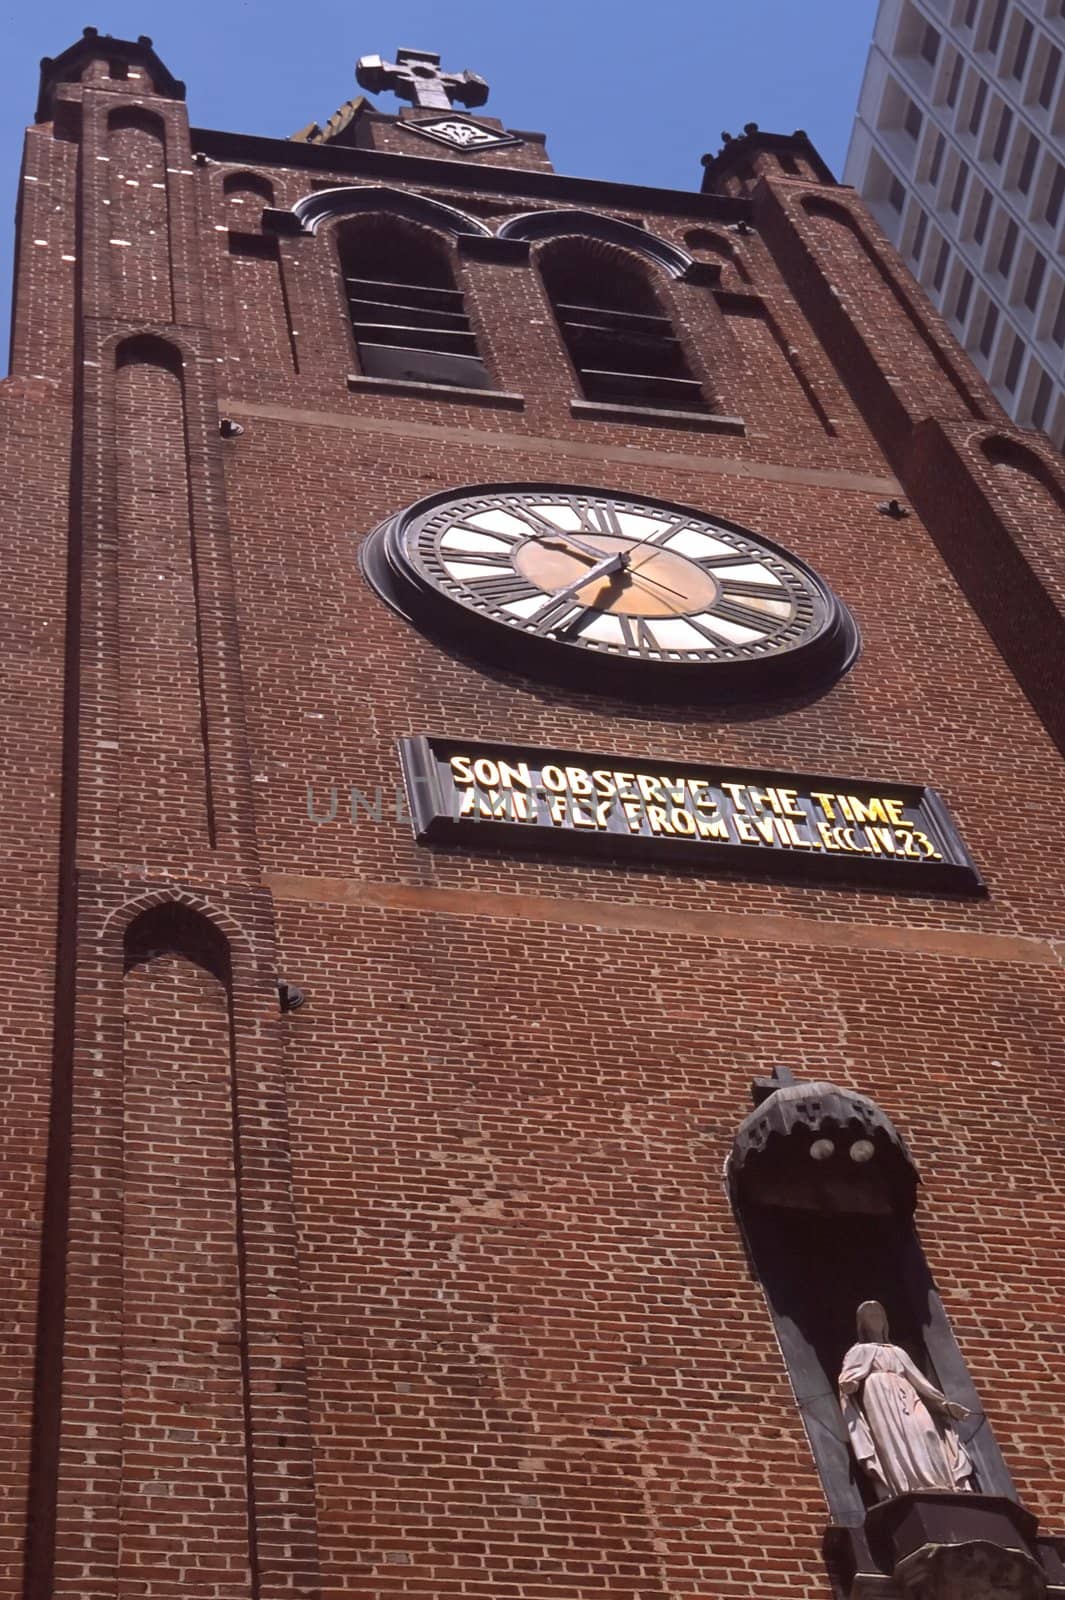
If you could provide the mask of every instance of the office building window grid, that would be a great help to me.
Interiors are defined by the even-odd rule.
[[[844,178],[861,192],[878,220],[1018,424],[1045,429],[1058,447],[1065,447],[1065,11],[1061,0],[882,0]],[[929,247],[929,218],[940,244]]]

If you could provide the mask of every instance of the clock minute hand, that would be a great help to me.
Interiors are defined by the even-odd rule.
[[[643,560],[634,564],[630,559],[629,568],[629,575],[630,581],[640,581],[645,584],[649,584],[676,596],[681,599],[685,598],[682,592],[674,589],[660,580],[645,574],[641,580],[637,580],[637,574],[654,559],[657,552],[653,551],[650,556],[646,556]]]
[[[549,626],[558,608],[575,597],[584,587],[600,578],[623,569],[627,563],[626,552],[618,551],[601,558],[595,565],[563,588],[552,595],[538,613],[534,613],[531,619],[537,632],[542,632]]]
[[[663,583],[659,580],[651,578],[649,575],[637,576],[635,569],[629,569],[627,573],[629,581],[639,586],[651,586],[684,601],[686,597],[679,591]]]

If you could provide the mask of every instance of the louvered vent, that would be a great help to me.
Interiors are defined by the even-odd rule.
[[[343,248],[345,285],[361,369],[366,376],[479,389],[492,388],[492,381],[480,357],[462,295],[454,281],[449,262],[443,252],[425,244],[402,223],[382,222],[352,235]]]
[[[707,412],[710,408],[670,322],[637,271],[602,246],[569,243],[544,257],[544,275],[560,330],[588,401],[676,410]]]

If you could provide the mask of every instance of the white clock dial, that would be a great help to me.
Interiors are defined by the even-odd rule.
[[[441,617],[466,615],[478,638],[487,637],[486,626],[514,636],[515,662],[524,648],[544,660],[544,647],[645,667],[719,667],[794,655],[832,634],[841,671],[856,654],[857,636],[846,610],[808,567],[772,543],[728,521],[673,505],[595,492],[521,485],[440,495],[391,520],[369,541],[364,566],[384,597],[406,612],[436,607]]]
[[[736,651],[761,648],[797,636],[811,619],[811,597],[797,569],[730,530],[693,515],[667,516],[603,497],[522,495],[489,506],[453,505],[427,521],[407,547],[408,556],[443,593],[515,630],[634,659],[695,662],[735,657]]]

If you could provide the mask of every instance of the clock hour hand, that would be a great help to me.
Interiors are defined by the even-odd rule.
[[[627,563],[626,552],[617,551],[597,560],[596,564],[569,584],[549,597],[544,607],[530,618],[537,632],[543,632],[569,610],[568,602],[572,601],[583,588],[602,577],[623,570]],[[560,616],[556,615],[562,606]]]
[[[581,538],[571,532],[558,529],[552,529],[551,533],[537,536],[537,542],[548,543],[560,541],[571,546],[585,555],[592,557],[594,561],[599,562],[603,555],[602,550],[586,542]],[[625,560],[622,564],[627,564],[628,552],[623,552]]]
[[[597,562],[602,556],[602,551],[573,534],[568,532],[562,532],[561,537],[577,549],[588,555],[592,556]]]
[[[569,532],[560,531],[557,537],[583,553],[598,559],[601,553],[593,546],[586,543],[579,537]],[[620,567],[613,570],[628,570],[631,579],[635,582],[635,574],[658,552],[652,552],[651,557],[647,557],[636,566],[631,566],[631,552],[624,552]],[[658,579],[645,575],[641,582],[664,591],[683,601],[684,595]],[[582,582],[588,581],[586,577]]]

